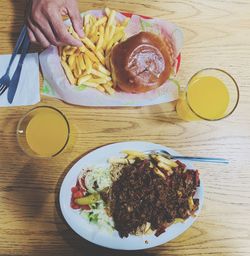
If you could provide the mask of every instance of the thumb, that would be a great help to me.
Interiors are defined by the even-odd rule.
[[[68,9],[68,14],[72,23],[74,29],[79,36],[80,38],[84,37],[83,26],[83,20],[80,14],[76,1],[71,1],[70,4],[67,9]]]

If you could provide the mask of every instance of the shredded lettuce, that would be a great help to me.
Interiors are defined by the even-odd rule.
[[[89,168],[82,171],[79,177],[84,177],[84,179],[85,185],[89,194],[98,193],[102,191],[106,188],[111,186],[112,183],[110,173],[110,168],[106,168],[102,166],[98,166],[93,168]],[[81,216],[82,216],[90,222],[95,224],[99,226],[97,227],[103,228],[111,232],[114,230],[114,223],[112,217],[109,217],[105,209],[105,204],[103,200],[101,200],[97,202],[90,205],[89,205],[91,209],[89,210],[82,210],[81,212]]]
[[[99,226],[97,227],[103,228],[110,232],[112,232],[114,229],[114,223],[112,217],[109,217],[106,212],[105,209],[105,205],[103,201],[102,201],[92,205],[90,210],[83,210],[81,213],[81,215],[92,223],[93,223]]]
[[[108,187],[111,186],[112,183],[110,175],[110,172],[109,168],[104,168],[98,167],[100,168],[94,168],[89,172],[86,173],[85,180],[85,185],[87,189],[88,192],[91,193],[99,192]]]

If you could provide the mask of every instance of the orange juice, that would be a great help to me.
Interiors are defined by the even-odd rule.
[[[230,99],[229,94],[227,87],[222,80],[215,77],[209,76],[199,76],[193,78],[189,83],[186,94],[186,98],[183,96],[177,104],[177,112],[182,119],[187,120],[196,120],[200,117],[204,119],[214,120],[219,119],[224,117],[228,107]]]
[[[51,108],[39,108],[36,112],[31,118],[28,123],[26,129],[25,136],[26,134],[26,140],[28,145],[33,152],[39,156],[44,157],[50,157],[56,154],[62,150],[67,143],[69,134],[69,129],[68,124],[63,115],[59,112]]]

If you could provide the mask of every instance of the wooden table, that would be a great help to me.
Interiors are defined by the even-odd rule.
[[[78,128],[78,136],[73,151],[62,155],[52,160],[34,160],[24,155],[17,145],[15,133],[17,123],[21,116],[32,107],[0,108],[0,255],[84,255],[89,256],[102,255],[172,255],[227,255],[250,255],[250,223],[249,219],[250,205],[250,167],[250,91],[249,87],[250,77],[249,65],[250,53],[250,2],[246,0],[237,1],[217,0],[166,1],[154,0],[103,1],[87,0],[80,3],[81,12],[90,8],[101,8],[105,6],[121,10],[167,19],[178,24],[183,29],[185,37],[185,46],[183,50],[183,61],[178,78],[183,87],[194,72],[205,67],[219,67],[231,73],[239,83],[241,94],[240,104],[234,114],[225,120],[217,122],[184,122],[178,119],[172,104],[164,104],[152,107],[105,109],[78,107],[64,104],[60,101],[44,97],[39,105],[51,105],[61,109]],[[74,160],[85,152],[101,145],[126,140],[144,140],[166,145],[188,155],[195,155],[225,157],[230,160],[230,165],[196,164],[201,171],[205,186],[205,203],[197,222],[181,236],[169,243],[143,252],[119,252],[101,248],[87,242],[74,233],[63,220],[58,205],[58,193],[62,179]],[[8,1],[0,0],[0,54],[11,52],[22,23],[25,1]]]

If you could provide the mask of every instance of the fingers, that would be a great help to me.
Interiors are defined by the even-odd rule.
[[[44,35],[39,28],[32,24],[32,23],[29,18],[28,21],[28,26],[30,31],[32,31],[28,35],[32,37],[32,33],[33,34],[35,38],[35,42],[38,42],[42,47],[47,48],[50,46],[50,42],[48,40]]]
[[[72,1],[70,5],[69,5],[67,9],[68,9],[68,14],[70,18],[75,31],[81,38],[84,37],[83,28],[83,20],[81,16],[78,8],[77,3],[76,1]]]
[[[30,28],[28,28],[28,35],[31,43],[38,43],[34,34]]]
[[[63,44],[56,38],[56,37],[54,32],[49,23],[46,19],[42,18],[41,17],[41,22],[38,24],[36,24],[37,26],[49,42],[51,44],[55,46],[59,46]]]
[[[37,0],[33,0],[30,5],[27,19],[28,31],[31,42],[36,42],[40,43],[43,47],[47,47],[52,44],[56,46],[66,45],[70,45],[78,47],[82,47],[82,43],[80,40],[76,39],[68,32],[66,27],[62,19],[61,14],[63,9],[68,13],[72,21],[75,30],[81,38],[84,36],[82,29],[82,19],[78,10],[76,1],[74,0],[68,1],[69,8],[61,3],[61,5],[54,1],[45,0],[43,1]]]
[[[53,19],[50,20],[50,21],[58,39],[62,44],[66,45],[70,45],[78,47],[80,47],[82,46],[82,42],[72,37],[70,33],[68,32],[66,27],[59,13],[55,13]]]

